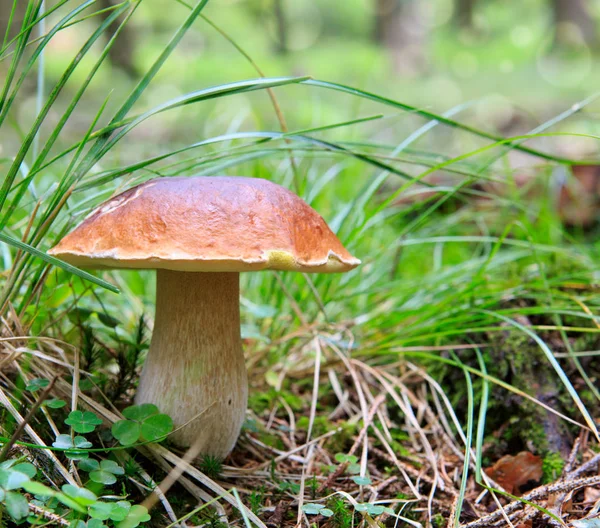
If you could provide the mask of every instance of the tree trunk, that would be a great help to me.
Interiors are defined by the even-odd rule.
[[[274,0],[274,12],[277,31],[277,36],[276,51],[280,54],[285,54],[288,52],[287,33],[287,23],[284,9],[283,0]]]
[[[474,15],[475,7],[477,0],[455,0],[455,4],[454,23],[461,28],[470,30],[474,28]]]
[[[569,26],[577,28],[583,41],[589,46],[593,47],[597,46],[598,41],[595,21],[589,12],[587,0],[552,0],[552,6],[554,14],[555,31],[554,46],[563,46],[572,43],[571,33],[569,30]]]
[[[113,45],[109,51],[109,58],[112,64],[126,73],[131,77],[137,77],[137,72],[133,60],[134,38],[131,28],[128,24],[121,31]],[[118,3],[116,0],[100,0],[99,5],[99,9],[107,9]],[[123,19],[119,18],[108,27],[108,33],[112,35],[118,28]],[[112,11],[102,14],[102,20],[106,20]]]
[[[425,49],[427,30],[419,6],[419,0],[376,0],[376,13],[374,37],[375,41],[387,48],[392,54],[394,70],[401,74],[414,74],[422,72],[426,68]]]

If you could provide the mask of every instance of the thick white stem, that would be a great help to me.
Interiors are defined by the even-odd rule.
[[[238,437],[247,406],[247,374],[241,344],[239,306],[239,273],[199,273],[158,270],[156,312],[153,337],[140,380],[136,403],[153,403],[163,412],[171,416],[176,427],[193,421],[169,437],[180,446],[198,445],[202,454],[223,458],[231,451]]]

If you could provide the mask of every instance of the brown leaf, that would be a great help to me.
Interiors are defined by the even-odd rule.
[[[592,504],[597,502],[600,498],[600,490],[590,487],[586,487],[584,490],[584,500],[583,502],[587,504],[592,503]]]
[[[508,455],[504,456],[491,467],[485,469],[485,473],[496,482],[502,486],[508,493],[515,494],[521,494],[519,488],[530,481],[539,481],[542,476],[542,458],[527,451],[523,451],[514,456]]]

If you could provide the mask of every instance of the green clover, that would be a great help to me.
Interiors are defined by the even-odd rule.
[[[61,487],[63,493],[69,498],[79,505],[84,507],[89,506],[97,502],[97,498],[95,494],[86,488],[80,488],[76,486],[70,484],[66,484]]]
[[[138,505],[133,505],[129,511],[125,519],[117,524],[116,523],[116,528],[135,528],[141,524],[141,523],[149,521],[152,517],[148,514],[148,510],[144,506]]]
[[[117,482],[117,479],[115,475],[123,475],[125,470],[112,460],[102,460],[99,464],[99,468],[89,473],[90,480],[94,482],[106,485],[111,485]]]
[[[64,407],[67,403],[63,400],[55,398],[54,398],[44,402],[44,405],[52,409],[58,409]]]
[[[72,411],[65,421],[66,424],[71,426],[76,433],[88,433],[93,432],[98,425],[102,424],[102,420],[97,417],[94,413],[87,411]]]
[[[351,478],[355,483],[356,484],[360,486],[366,486],[372,484],[371,478],[367,477],[355,476]]]
[[[102,521],[110,519],[110,520],[118,522],[123,521],[129,513],[132,507],[130,502],[126,501],[119,501],[115,503],[100,502],[100,500],[90,507],[89,514],[92,518],[97,519]]]
[[[60,434],[52,445],[57,448],[65,449],[65,456],[73,460],[80,460],[88,458],[90,454],[83,452],[74,452],[68,450],[73,448],[78,449],[84,449],[91,448],[92,444],[85,438],[81,436],[77,436],[72,440],[69,434]]]
[[[163,438],[173,430],[173,423],[171,419],[168,415],[159,413],[159,409],[154,404],[141,404],[143,405],[130,406],[123,411],[123,415],[128,419],[117,421],[112,427],[112,435],[123,445],[131,445],[137,442],[141,438],[146,441],[153,442]]]
[[[37,470],[32,464],[26,463],[17,463],[17,460],[9,460],[0,464],[0,503],[4,504],[6,511],[15,521],[20,521],[29,515],[29,508],[27,499],[20,493],[14,490],[22,489],[29,483],[31,478],[35,477]]]
[[[31,392],[34,392],[40,389],[47,387],[50,383],[48,379],[34,378],[28,382],[25,389]]]

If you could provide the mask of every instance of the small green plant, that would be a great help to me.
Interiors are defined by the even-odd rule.
[[[307,515],[321,515],[325,517],[330,517],[335,513],[324,505],[319,503],[307,503],[302,506],[302,511]]]
[[[263,506],[264,508],[265,492],[264,487],[260,487],[259,489],[255,490],[249,495],[248,500],[250,508],[252,512],[258,515],[262,512]]]
[[[123,414],[126,419],[118,421],[112,426],[112,434],[121,444],[126,446],[134,444],[139,440],[153,442],[160,440],[167,436],[173,429],[173,421],[168,415],[160,413],[158,407],[152,404],[143,404],[125,408]]]
[[[97,417],[93,412],[85,411],[76,411],[71,412],[65,422],[66,424],[71,426],[75,432],[84,434],[93,432],[97,426],[102,424],[102,420]]]
[[[80,469],[89,473],[90,480],[97,483],[109,486],[117,482],[117,476],[125,475],[125,470],[115,462],[111,460],[103,460],[99,462],[97,460],[88,458],[81,461],[79,464]]]
[[[89,479],[83,488],[67,483],[58,491],[37,480],[36,467],[19,459],[7,460],[0,464],[0,503],[9,517],[16,522],[22,522],[28,519],[32,523],[36,522],[35,517],[30,510],[30,501],[22,492],[32,494],[31,504],[51,514],[60,515],[71,522],[71,526],[78,528],[134,528],[151,519],[146,507],[123,500],[113,501],[99,498],[105,487],[114,486],[127,472],[136,474],[138,465],[129,457],[124,468],[116,460],[91,458],[88,451],[94,444],[83,435],[95,432],[102,422],[93,412],[75,410],[63,422],[82,435],[59,434],[51,445],[69,459],[76,462],[81,475],[87,472]],[[123,411],[127,419],[118,422],[125,439],[134,443],[139,439],[146,441],[154,441],[164,438],[173,428],[171,419],[152,405],[130,406]],[[29,384],[34,391],[47,385],[39,380]],[[123,444],[123,438],[109,432],[109,436]],[[59,408],[63,405],[47,405],[51,408]],[[217,462],[211,461],[215,469]],[[222,467],[218,462],[218,471]]]
[[[31,482],[31,478],[35,477],[37,471],[33,465],[28,463],[21,463],[16,460],[9,460],[0,464],[0,503],[4,504],[8,513],[13,519],[18,521],[26,517],[29,511],[27,499],[17,490],[26,489],[27,485]]]
[[[48,386],[50,382],[48,379],[38,378],[34,378],[30,380],[26,386],[26,390],[32,392],[34,392],[44,388]]]
[[[550,452],[543,457],[542,466],[542,472],[543,470],[542,481],[544,483],[548,483],[556,481],[562,473],[563,469],[565,465],[565,462],[560,453],[554,452]]]
[[[337,453],[335,456],[335,460],[341,464],[347,464],[346,472],[350,474],[356,474],[360,473],[360,464],[358,464],[358,458],[354,455],[350,455],[342,453]]]
[[[66,450],[64,451],[65,456],[73,460],[80,460],[88,458],[89,454],[85,450],[92,447],[92,443],[88,441],[85,437],[79,436],[72,437],[67,434],[60,434],[53,443],[53,447]]]
[[[213,479],[217,478],[221,474],[222,470],[222,461],[218,458],[211,455],[204,455],[201,460],[200,464],[199,469],[209,477]]]
[[[354,517],[354,513],[350,505],[342,498],[335,496],[328,501],[327,506],[333,513],[331,520],[333,526],[337,528],[351,528],[353,525]]]

